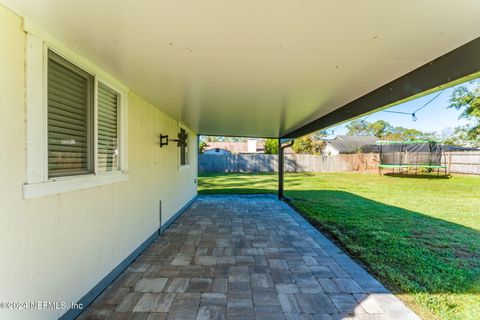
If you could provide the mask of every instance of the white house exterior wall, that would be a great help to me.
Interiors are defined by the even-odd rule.
[[[328,156],[331,155],[337,155],[339,154],[338,150],[334,148],[329,144],[327,143],[324,148],[323,150],[323,154]]]
[[[0,120],[0,239],[2,246],[0,269],[0,301],[21,301],[76,302],[88,292],[159,228],[159,201],[162,201],[162,222],[166,221],[196,196],[197,161],[196,152],[189,153],[190,166],[179,168],[179,152],[175,144],[160,148],[159,134],[177,135],[179,123],[131,91],[128,95],[128,180],[80,190],[24,200],[21,187],[26,181],[26,125],[25,102],[26,90],[25,81],[25,57],[26,35],[23,29],[23,19],[0,4],[0,104],[2,116]],[[0,309],[0,319],[52,319],[61,316],[66,310],[21,311]],[[196,150],[196,134],[189,131],[189,142],[191,150]]]

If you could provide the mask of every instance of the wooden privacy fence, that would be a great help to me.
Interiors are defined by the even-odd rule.
[[[285,157],[285,172],[328,172],[376,170],[378,163],[378,154],[346,154],[331,156],[326,156],[302,154],[287,154]],[[231,154],[225,155],[199,154],[199,172],[276,172],[278,168],[278,156],[267,154]]]
[[[352,171],[363,171],[376,170],[378,167],[378,154],[345,154],[328,156],[301,154],[287,154],[285,157],[285,168],[286,172],[329,172]],[[199,170],[201,173],[206,172],[276,172],[278,168],[278,162],[277,155],[263,154],[233,154],[225,155],[199,154]],[[448,152],[444,153],[444,159],[448,172],[452,173],[473,174],[480,174],[480,152],[472,152]]]
[[[469,151],[467,152],[447,152],[444,154],[445,164],[447,166],[447,170],[451,173],[474,174],[480,174],[480,151]]]

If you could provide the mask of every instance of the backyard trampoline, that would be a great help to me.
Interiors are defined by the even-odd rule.
[[[379,162],[379,174],[382,174],[382,169],[391,169],[394,173],[405,174],[413,171],[415,174],[426,171],[429,174],[436,171],[438,176],[441,170],[447,175],[447,166],[442,164],[442,160],[443,154],[441,145],[434,141],[417,141],[378,141],[380,161]]]

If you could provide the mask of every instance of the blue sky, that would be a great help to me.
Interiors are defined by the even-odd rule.
[[[395,126],[399,126],[418,129],[425,132],[436,132],[440,133],[447,128],[452,128],[468,123],[463,119],[459,120],[459,116],[461,112],[454,109],[449,109],[449,99],[455,87],[446,89],[434,100],[421,110],[417,112],[417,121],[413,121],[411,115],[389,113],[380,111],[367,116],[359,118],[364,119],[369,122],[373,122],[377,120],[384,120]],[[401,104],[395,106],[386,110],[398,111],[411,113],[422,106],[439,93],[436,92],[429,95]],[[344,128],[346,124],[331,126],[327,131],[333,136],[345,134],[348,131]],[[333,135],[330,130],[334,129]]]

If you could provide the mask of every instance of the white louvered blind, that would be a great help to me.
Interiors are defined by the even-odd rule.
[[[92,172],[91,154],[92,144],[92,127],[91,122],[93,105],[92,101],[93,83],[93,77],[89,74],[70,63],[53,52],[49,51],[48,57],[48,177],[70,176]]]
[[[118,169],[118,156],[119,152],[118,147],[118,107],[119,97],[117,93],[103,84],[99,82],[98,89],[98,171],[101,172],[113,171]]]

